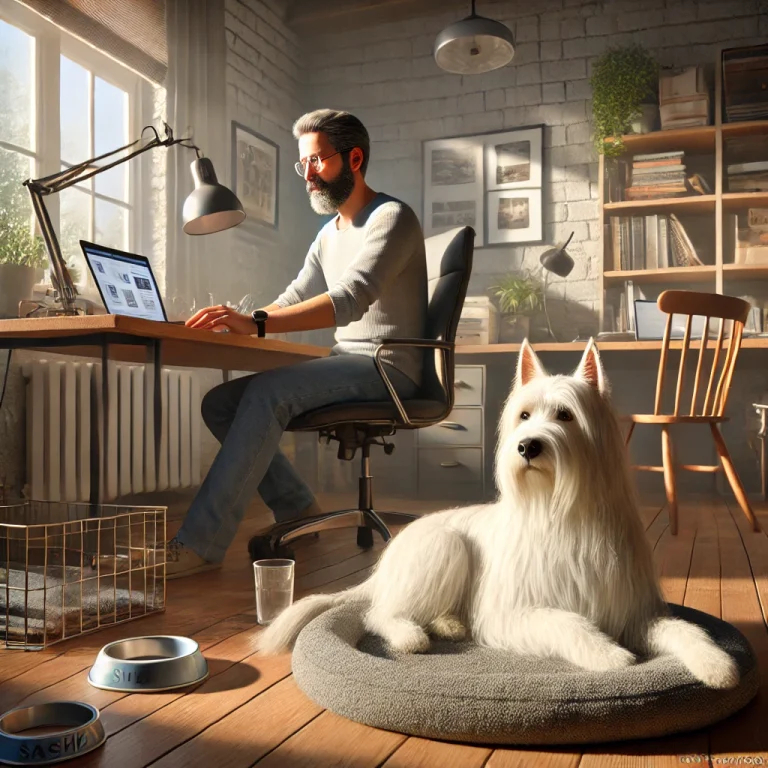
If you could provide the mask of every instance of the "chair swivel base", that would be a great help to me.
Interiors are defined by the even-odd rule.
[[[248,541],[248,551],[252,560],[280,557],[288,557],[293,559],[293,553],[285,546],[301,536],[329,530],[354,527],[358,528],[357,545],[365,549],[373,547],[373,530],[377,531],[386,543],[391,537],[391,533],[386,524],[404,526],[420,516],[396,512],[384,512],[378,513],[372,509],[348,509],[313,516],[274,525],[268,533],[254,536]]]

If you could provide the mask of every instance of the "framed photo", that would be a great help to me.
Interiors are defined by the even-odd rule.
[[[528,243],[542,240],[542,189],[520,189],[488,192],[487,205],[487,241],[488,245],[514,243]]]
[[[233,121],[231,142],[232,150],[232,186],[233,190],[242,203],[246,214],[246,222],[252,221],[277,229],[278,223],[278,202],[279,148],[277,144],[243,125]]]
[[[493,140],[486,145],[486,177],[488,190],[538,187],[542,186],[542,150],[543,128],[537,128],[518,130],[494,135]]]
[[[459,226],[472,226],[476,233],[475,248],[500,244],[541,242],[543,235],[542,210],[542,168],[543,124],[503,132],[424,141],[423,146],[424,209],[423,214],[424,233],[428,237]]]
[[[477,234],[475,245],[482,245],[483,179],[483,163],[482,146],[469,139],[447,139],[428,142],[424,158],[424,174],[427,181],[424,200],[425,211],[424,220],[425,235],[429,236],[460,226],[472,226]]]

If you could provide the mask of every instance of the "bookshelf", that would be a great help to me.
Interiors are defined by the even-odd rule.
[[[685,151],[686,177],[695,172],[704,176],[712,190],[711,194],[690,194],[680,197],[609,201],[608,162],[603,155],[599,156],[600,267],[598,292],[600,330],[617,330],[608,326],[611,316],[618,319],[621,293],[629,280],[650,298],[655,298],[663,289],[675,287],[739,295],[759,293],[768,301],[768,263],[735,263],[737,225],[734,214],[744,214],[751,208],[768,208],[768,192],[728,192],[726,141],[736,137],[765,137],[768,148],[768,120],[724,123],[721,51],[717,52],[714,70],[714,125],[655,131],[651,133],[624,136],[625,153],[617,160],[630,166],[635,155]],[[634,258],[628,266],[620,249],[615,252],[612,238],[627,220],[643,219],[643,242],[646,249],[645,227],[664,218],[670,228],[669,217],[672,213],[684,227],[703,265],[677,266],[659,266],[646,263],[642,269]],[[661,235],[653,235],[658,238],[657,253],[661,251]],[[768,160],[767,148],[764,156],[756,159]],[[665,258],[674,264],[672,253]],[[644,260],[654,261],[645,252]],[[633,237],[630,223],[629,240]],[[613,221],[617,216],[622,224]],[[626,229],[622,234],[626,242]]]

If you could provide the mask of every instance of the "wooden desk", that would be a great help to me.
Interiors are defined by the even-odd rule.
[[[324,347],[240,335],[190,329],[184,326],[116,315],[94,315],[90,316],[0,320],[0,349],[46,349],[60,353],[102,358],[104,345],[108,345],[110,360],[137,363],[147,362],[141,348],[159,348],[160,365],[228,370],[259,371],[325,356],[330,352]]]
[[[162,365],[247,371],[260,371],[326,356],[328,348],[254,337],[189,329],[182,325],[152,321],[116,315],[88,316],[0,320],[0,349],[23,349],[53,351],[57,353],[100,358],[104,372],[111,361],[145,364],[153,369],[152,385],[147,384],[145,402],[154,412],[154,452],[157,471],[160,454],[159,447],[162,421],[161,372]],[[98,467],[101,456],[103,472],[106,467],[106,451],[99,451],[99,445],[108,445],[109,413],[108,376],[103,375],[101,388],[102,408],[102,432],[92,429],[90,443],[91,467]],[[91,471],[90,504],[97,505],[101,499],[100,471]],[[0,405],[4,392],[4,384],[0,394]]]

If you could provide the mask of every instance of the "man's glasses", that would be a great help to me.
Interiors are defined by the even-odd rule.
[[[325,161],[339,154],[342,154],[351,151],[352,147],[350,148],[342,149],[332,154],[322,157],[315,155],[310,156],[305,159],[295,163],[294,167],[298,175],[304,178],[306,171],[306,167],[308,163],[317,174],[322,170]]]

